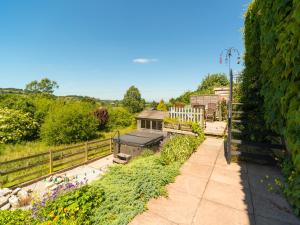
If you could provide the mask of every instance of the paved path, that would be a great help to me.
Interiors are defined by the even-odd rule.
[[[238,164],[234,163],[227,165],[224,155],[223,148],[223,140],[215,138],[207,138],[204,142],[185,164],[181,167],[181,174],[177,177],[176,182],[167,186],[169,197],[165,198],[152,199],[148,204],[148,210],[134,219],[130,225],[176,225],[174,224],[186,225],[293,225],[300,224],[300,220],[294,216],[287,202],[280,194],[274,184],[274,179],[278,177],[282,179],[280,173],[276,168],[265,166],[247,163]],[[272,189],[276,190],[272,192],[267,189]]]
[[[219,136],[223,137],[227,126],[227,123],[224,121],[216,121],[212,122],[206,122],[206,126],[204,132],[207,135]]]

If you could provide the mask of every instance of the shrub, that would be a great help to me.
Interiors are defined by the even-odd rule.
[[[296,215],[300,216],[300,175],[296,170],[293,163],[291,158],[288,157],[283,160],[281,167],[282,167],[282,171],[286,179],[286,183],[287,183],[284,187],[283,191],[287,198],[289,202],[293,207]]]
[[[93,114],[98,121],[99,125],[99,128],[103,128],[107,123],[109,118],[108,110],[105,108],[100,108],[96,109],[93,113]]]
[[[35,224],[34,220],[31,215],[31,212],[26,210],[15,210],[11,211],[5,210],[0,210],[0,224],[11,225],[28,225]]]
[[[91,113],[93,108],[90,104],[86,103],[75,102],[71,102],[64,105],[57,105],[53,108],[50,111],[46,118],[44,123],[41,128],[41,135],[43,140],[50,145],[67,144],[73,143],[81,141],[85,141],[96,137],[98,123]]]
[[[162,111],[167,111],[168,110],[166,105],[164,101],[162,99],[159,104],[157,106],[157,110]]]
[[[111,108],[108,110],[109,116],[108,122],[106,126],[109,130],[111,130],[120,128],[124,128],[130,126],[132,123],[134,118],[132,114],[126,109],[121,107],[113,107],[115,108]]]
[[[0,97],[0,108],[7,108],[12,109],[19,110],[26,113],[30,113],[30,115],[33,115],[36,109],[32,101],[29,96],[18,94],[1,94]]]
[[[142,212],[146,209],[146,204],[150,199],[162,195],[166,195],[165,185],[173,181],[179,172],[179,163],[177,162],[170,165],[163,165],[160,163],[158,154],[153,156],[141,157],[133,161],[128,166],[116,166],[111,168],[107,175],[102,179],[95,183],[95,185],[104,188],[105,192],[105,199],[99,208],[95,209],[95,213],[92,219],[93,224],[109,224],[113,225],[122,224],[128,224],[131,219]]]
[[[0,108],[0,143],[13,143],[20,142],[20,141],[33,139],[36,135],[38,124],[31,118],[29,113],[25,113],[21,111],[12,109],[4,108]]]
[[[182,163],[187,160],[190,156],[196,149],[199,144],[203,141],[203,138],[198,138],[191,136],[174,136],[165,144],[161,152],[161,158],[164,163],[169,164],[174,162],[178,162]]]
[[[43,221],[47,224],[47,223],[52,221],[56,224],[91,224],[89,219],[92,215],[94,209],[100,207],[100,205],[104,200],[104,192],[102,188],[98,186],[93,186],[87,185],[82,187],[71,192],[66,192],[58,197],[53,201],[48,201],[45,206],[40,208],[37,214],[38,220]]]
[[[34,113],[34,119],[38,122],[40,126],[44,123],[45,118],[48,114],[50,109],[56,104],[58,104],[58,101],[52,95],[38,94],[30,95],[32,103],[33,104],[35,108]]]

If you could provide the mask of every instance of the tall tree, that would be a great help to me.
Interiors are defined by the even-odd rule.
[[[146,100],[142,99],[139,89],[134,86],[131,86],[127,91],[124,96],[123,100],[123,104],[130,112],[134,113],[139,112],[143,110],[145,106],[145,101]]]
[[[162,111],[167,111],[168,110],[166,105],[164,101],[165,100],[161,100],[157,107],[157,110]]]
[[[27,84],[25,90],[26,91],[34,93],[44,93],[53,94],[54,90],[58,88],[60,88],[59,87],[56,81],[51,81],[51,80],[47,78],[44,78],[39,81],[35,80]]]
[[[208,74],[202,81],[198,88],[197,92],[203,94],[213,94],[214,92],[214,88],[219,87],[224,87],[229,85],[229,81],[227,77],[224,73],[216,73],[214,74]]]

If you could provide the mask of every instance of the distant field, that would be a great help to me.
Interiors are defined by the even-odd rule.
[[[0,144],[0,162],[1,162],[27,156],[39,153],[44,152],[50,149],[54,150],[56,149],[60,149],[68,146],[69,145],[50,146],[40,141],[35,141],[33,142],[27,142],[16,144]],[[99,132],[99,136],[104,139],[109,138],[113,135],[114,135],[115,131],[111,132]],[[131,131],[135,129],[132,127],[128,127],[126,128],[119,129],[120,133],[126,133]]]

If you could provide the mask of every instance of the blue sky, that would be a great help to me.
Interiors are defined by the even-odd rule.
[[[183,91],[195,89],[207,73],[222,72],[228,72],[226,64],[219,65],[219,54],[225,48],[233,46],[243,52],[243,40],[241,30],[243,26],[243,15],[249,0],[232,0],[228,1],[216,0],[113,0],[43,0],[29,1],[0,0],[0,87],[9,87],[24,88],[26,83],[43,77],[47,77],[58,82],[60,87],[55,93],[59,95],[75,94],[92,96],[102,99],[121,99],[129,86],[134,85],[138,87],[146,100],[168,99],[180,95]],[[239,71],[241,66],[233,65],[233,69]]]

